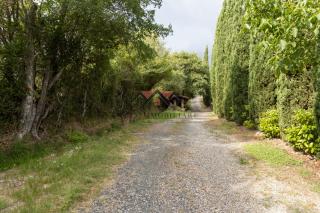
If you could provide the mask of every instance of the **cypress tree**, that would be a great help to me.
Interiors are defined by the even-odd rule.
[[[270,57],[271,53],[268,49],[261,46],[255,39],[251,39],[250,51],[249,80],[249,92],[248,96],[249,104],[249,119],[257,124],[261,113],[273,108],[276,108],[277,101],[276,88],[277,90],[276,77],[276,73],[272,71],[271,66],[267,62]]]
[[[204,53],[204,58],[203,59],[204,63],[208,68],[209,70],[209,50],[207,45]]]
[[[245,1],[226,0],[224,3],[223,9],[219,19],[217,29],[213,54],[213,67],[211,71],[211,77],[212,75],[214,80],[213,97],[215,110],[219,116],[224,117],[230,120],[234,120],[241,125],[246,119],[246,106],[248,103],[248,86],[249,64],[249,37],[246,33],[242,32],[242,19],[245,12],[243,5]]]
[[[291,126],[294,113],[297,109],[309,109],[313,108],[315,101],[315,97],[314,88],[311,71],[306,71],[304,72],[300,72],[294,75],[287,74],[281,73],[277,82],[278,88],[278,93],[277,91],[278,99],[277,106],[279,114],[279,124],[282,131]]]
[[[218,115],[241,124],[248,119],[258,124],[260,114],[270,109],[277,109],[279,116],[279,124],[282,132],[291,125],[295,109],[313,109],[319,126],[320,122],[320,74],[318,54],[320,48],[317,27],[315,31],[314,26],[308,25],[304,15],[299,13],[305,10],[293,10],[294,6],[301,7],[295,3],[289,7],[284,7],[291,2],[284,1],[278,4],[271,4],[265,1],[225,0],[218,22],[213,50],[211,73],[212,94],[214,110]],[[303,30],[295,28],[287,29],[292,26],[292,22],[287,16],[292,13],[296,14],[297,21]],[[313,7],[319,5],[310,1],[308,5],[303,6],[310,14],[314,13]],[[310,38],[306,39],[304,32],[308,32]],[[288,13],[282,13],[284,9]]]

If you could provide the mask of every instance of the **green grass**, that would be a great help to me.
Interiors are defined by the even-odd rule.
[[[304,168],[301,168],[299,172],[302,177],[307,178],[312,177],[313,173],[309,170]]]
[[[260,160],[274,166],[290,166],[301,165],[302,162],[298,161],[293,158],[287,153],[284,151],[280,149],[276,148],[270,144],[262,143],[256,143],[254,144],[249,144],[245,146],[245,151],[252,157],[258,160]]]
[[[55,135],[54,137],[45,139],[38,143],[34,143],[34,140],[27,138],[22,141],[14,141],[10,149],[5,151],[0,149],[0,172],[5,171],[30,161],[35,161],[51,154],[56,153],[64,152],[65,150],[77,145],[78,144],[85,143],[89,141],[89,137],[86,133],[76,130],[71,130],[59,135]],[[118,121],[113,121],[108,129],[103,129],[96,133],[96,136],[102,136],[106,133],[110,133],[121,129],[121,125]],[[140,121],[135,121],[136,125]]]
[[[6,201],[0,199],[0,211],[3,210],[8,207],[8,205]]]
[[[142,121],[138,121],[133,124],[131,124],[125,129],[117,130],[111,133],[107,131],[100,136],[89,136],[81,132],[69,132],[66,138],[71,142],[58,150],[46,148],[44,145],[39,148],[40,153],[37,153],[38,149],[34,148],[33,154],[27,154],[28,150],[22,144],[18,144],[23,148],[16,148],[15,153],[24,153],[20,161],[16,155],[13,162],[19,162],[19,166],[15,166],[13,174],[8,173],[7,179],[14,179],[24,177],[23,187],[12,189],[6,189],[8,198],[23,205],[19,208],[18,212],[68,212],[73,205],[87,197],[90,190],[98,183],[100,183],[107,178],[111,178],[114,172],[113,170],[114,166],[119,165],[126,160],[125,152],[130,150],[135,144],[134,139],[130,132],[135,131],[145,126],[150,122]],[[0,203],[0,207],[5,206],[7,203]],[[6,164],[12,166],[12,161]],[[7,167],[2,165],[2,169]]]
[[[244,157],[240,156],[242,157],[239,157],[239,163],[242,165],[248,165],[249,163],[248,159]]]

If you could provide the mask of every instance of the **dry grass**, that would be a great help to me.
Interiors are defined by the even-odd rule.
[[[49,155],[30,156],[24,160],[19,162],[19,166],[10,165],[14,168],[0,173],[0,211],[5,210],[9,212],[69,212],[71,208],[78,203],[85,201],[90,196],[98,192],[99,184],[105,184],[112,179],[117,167],[126,161],[128,155],[137,143],[132,133],[142,129],[151,123],[147,121],[141,121],[130,125],[123,129],[118,129],[111,132],[109,128],[105,131],[100,132],[98,135],[89,135],[79,130],[68,132],[64,138],[70,142],[58,150],[51,150]]]
[[[278,139],[274,140],[270,140],[262,138],[258,131],[249,130],[241,126],[237,126],[235,123],[214,117],[210,123],[211,129],[213,126],[213,131],[226,135],[232,139],[243,143],[243,151],[239,153],[235,153],[239,156],[239,162],[241,165],[250,166],[254,175],[263,177],[270,176],[282,181],[285,181],[294,185],[302,185],[302,188],[311,190],[312,191],[320,193],[320,161],[303,154],[304,153],[297,152],[289,145],[285,142]]]

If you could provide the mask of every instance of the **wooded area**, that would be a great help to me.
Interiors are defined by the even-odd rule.
[[[188,53],[169,53],[160,40],[171,32],[171,27],[158,24],[154,21],[155,10],[161,6],[161,0],[45,0],[38,1],[28,0],[2,0],[0,6],[0,134],[6,134],[16,132],[20,139],[31,133],[35,138],[40,139],[41,134],[47,125],[60,128],[71,119],[79,120],[90,117],[125,117],[138,112],[142,108],[137,101],[137,97],[140,91],[158,88],[169,90],[192,97],[196,94],[202,94],[210,99],[208,60],[199,59],[197,55]]]
[[[218,23],[213,51],[213,60],[211,72],[214,111],[220,116],[252,128],[259,126],[261,130],[271,137],[281,136],[293,144],[296,149],[311,154],[317,154],[320,150],[318,135],[320,117],[319,104],[319,39],[320,20],[319,11],[320,7],[317,1],[280,1],[272,0],[268,1],[260,0],[249,1],[243,0],[225,0]]]

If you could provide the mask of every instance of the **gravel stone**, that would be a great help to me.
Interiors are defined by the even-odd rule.
[[[233,154],[238,145],[234,142],[212,131],[208,124],[210,113],[196,113],[196,117],[189,119],[176,119],[152,125],[149,130],[137,136],[148,143],[141,144],[135,153],[124,167],[119,170],[117,179],[113,185],[103,190],[101,196],[94,201],[90,209],[81,212],[103,213],[108,212],[122,213],[190,212],[217,212],[221,213],[232,212],[238,213],[247,212],[266,212],[263,203],[255,198],[254,194],[250,193],[250,178],[246,176],[246,167],[240,165],[238,157]]]

